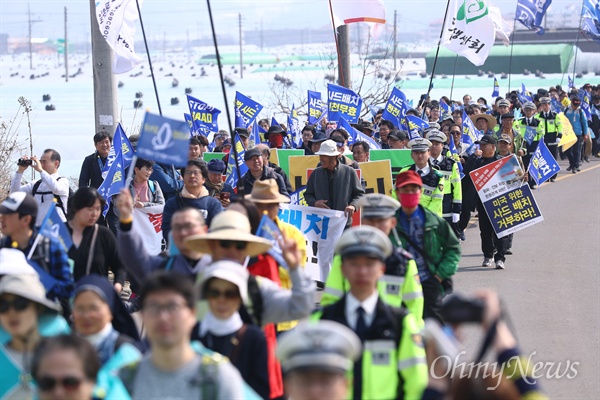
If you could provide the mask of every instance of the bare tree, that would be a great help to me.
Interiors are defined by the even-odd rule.
[[[0,200],[3,200],[8,194],[10,189],[11,177],[13,176],[13,172],[12,168],[15,154],[19,154],[24,150],[25,146],[24,142],[18,140],[18,128],[20,125],[20,119],[15,128],[15,124],[22,108],[19,108],[15,117],[8,121],[0,121]]]

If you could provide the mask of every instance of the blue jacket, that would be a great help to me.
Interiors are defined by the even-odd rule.
[[[165,201],[175,196],[177,192],[183,188],[183,182],[178,171],[173,166],[156,163],[153,167],[153,171],[150,177],[151,180],[156,180],[159,184],[165,199]]]

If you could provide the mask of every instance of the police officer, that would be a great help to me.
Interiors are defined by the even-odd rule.
[[[444,146],[447,140],[446,136],[443,132],[436,130],[432,130],[427,133],[427,139],[432,143],[430,151],[430,162],[436,170],[444,176],[445,183],[444,188],[442,212],[442,217],[451,225],[457,236],[461,233],[458,224],[462,207],[462,195],[461,180],[457,162],[451,158],[444,155]]]
[[[540,131],[540,135],[543,139],[549,150],[555,159],[558,159],[558,146],[562,137],[562,123],[560,118],[556,112],[552,111],[550,106],[551,100],[548,96],[540,98],[541,112],[536,116],[540,122],[539,126]],[[557,174],[556,174],[550,178],[551,183],[555,181]]]
[[[436,169],[432,168],[430,160],[430,149],[432,144],[429,140],[422,138],[416,138],[409,141],[408,146],[411,150],[411,157],[416,164],[403,168],[401,172],[410,170],[418,173],[423,181],[422,194],[420,204],[439,216],[442,216],[445,181],[444,176]]]
[[[423,294],[416,264],[411,254],[404,250],[399,239],[396,240],[397,246],[389,257],[385,259],[386,269],[378,284],[379,297],[387,304],[400,309],[402,305],[417,318],[422,325],[423,305]],[[382,194],[370,193],[358,200],[357,205],[361,211],[361,225],[375,227],[388,236],[395,232],[397,221],[395,214],[400,207],[400,203],[391,197]],[[343,276],[341,268],[341,257],[337,254],[333,260],[331,269],[327,278],[321,302],[323,306],[332,304],[339,300],[349,289],[349,283]]]
[[[537,109],[533,102],[526,102],[523,106],[524,117],[521,118],[515,122],[515,127],[519,132],[522,137],[526,139],[528,135],[527,131],[533,128],[536,132],[530,144],[525,139],[525,144],[527,152],[522,158],[525,170],[527,170],[532,156],[536,150],[540,140],[543,138],[543,130],[540,125],[540,121],[535,114]],[[530,187],[535,188],[535,182],[530,176],[529,181]],[[501,138],[499,136],[498,141],[500,142]]]
[[[287,396],[292,399],[346,399],[351,385],[347,373],[352,370],[354,362],[361,356],[361,342],[357,335],[349,328],[341,324],[330,321],[308,321],[300,324],[293,330],[282,335],[278,344],[276,354],[280,361],[285,376],[284,383]]]
[[[367,225],[349,229],[343,233],[336,246],[335,252],[341,256],[343,273],[350,285],[349,291],[337,302],[324,308],[313,315],[312,320],[329,320],[340,323],[352,329],[358,336],[363,344],[363,355],[355,364],[353,370],[353,385],[351,399],[363,399],[420,398],[427,384],[428,374],[424,348],[419,332],[420,327],[414,315],[402,309],[398,310],[388,305],[380,298],[377,288],[379,280],[385,271],[384,260],[392,254],[393,248],[391,241],[381,230]]]

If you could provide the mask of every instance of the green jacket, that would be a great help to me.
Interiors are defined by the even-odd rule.
[[[447,222],[437,215],[426,208],[419,206],[423,208],[425,218],[423,251],[425,252],[425,259],[431,273],[443,279],[449,278],[456,273],[461,254],[460,242]],[[403,248],[408,248],[408,242],[405,237],[409,234],[405,232],[401,223],[397,223],[396,229],[399,235]],[[397,211],[397,218],[399,219],[401,209]]]

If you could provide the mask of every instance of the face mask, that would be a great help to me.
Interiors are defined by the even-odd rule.
[[[270,142],[270,147],[275,148],[281,148],[283,144],[283,135],[279,134],[273,134],[269,136]]]
[[[409,208],[414,208],[418,206],[420,199],[420,193],[400,193],[399,195],[399,199],[402,206]]]

